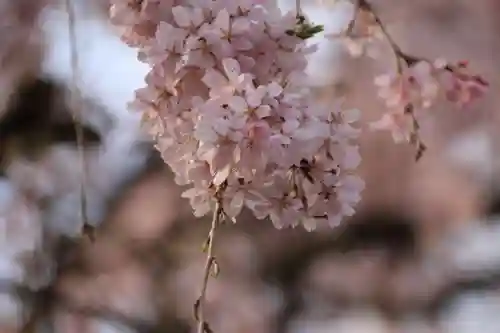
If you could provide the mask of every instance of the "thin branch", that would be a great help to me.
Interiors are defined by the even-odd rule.
[[[417,60],[413,57],[409,57],[404,53],[402,51],[398,44],[394,40],[379,16],[374,9],[372,5],[365,0],[358,0],[357,4],[357,8],[366,10],[372,15],[374,19],[391,48],[396,58],[397,63],[397,67],[398,73],[401,73],[403,69],[400,60],[404,60],[409,66]]]
[[[297,18],[302,16],[301,5],[301,4],[300,0],[296,0],[295,2],[296,16]]]
[[[214,265],[217,265],[215,258],[213,254],[213,248],[215,232],[221,221],[221,217],[223,212],[222,207],[219,200],[217,200],[213,215],[211,226],[206,244],[206,250],[207,254],[205,266],[200,295],[196,302],[194,307],[195,312],[195,316],[198,321],[197,333],[201,333],[212,332],[208,324],[205,320],[204,308],[206,300],[206,295],[209,278],[210,274],[214,269]]]
[[[79,87],[79,70],[78,63],[79,63],[77,47],[76,26],[76,17],[74,8],[70,0],[65,0],[66,9],[68,14],[68,27],[72,76],[72,86],[70,99],[73,112],[73,117],[79,155],[80,169],[80,210],[82,225],[82,230],[84,234],[89,236],[93,241],[94,237],[94,232],[93,228],[90,224],[87,214],[86,180],[87,170],[87,166],[84,145],[84,131],[79,119],[81,116],[81,93]]]
[[[386,40],[389,44],[398,62],[398,72],[402,71],[401,65],[399,61],[402,60],[409,66],[411,66],[420,61],[424,61],[429,63],[433,62],[427,58],[414,56],[404,52],[389,32],[386,26],[371,4],[365,0],[357,0],[356,4],[356,8],[355,13],[359,9],[363,9],[369,12],[373,17],[376,23],[380,29]],[[451,65],[447,65],[443,68],[447,71],[451,72],[455,72],[455,69]],[[355,22],[356,17],[355,15],[353,19],[350,24]]]
[[[409,67],[420,61],[426,61],[430,63],[427,59],[419,58],[406,54],[396,42],[388,31],[385,25],[371,4],[364,0],[357,0],[355,11],[357,13],[359,9],[369,12],[373,17],[389,45],[394,55],[396,62],[397,72],[401,75],[404,69],[402,65],[402,61]],[[405,107],[405,113],[411,117],[412,121],[413,131],[410,138],[410,143],[414,145],[417,149],[415,157],[417,161],[422,157],[426,147],[422,141],[420,135],[420,127],[415,115],[413,105],[410,104]],[[350,23],[349,27],[352,29],[351,23],[354,25],[356,19],[356,15]],[[445,68],[449,71],[449,66]]]

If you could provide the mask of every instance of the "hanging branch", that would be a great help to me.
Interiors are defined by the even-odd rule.
[[[218,199],[213,214],[211,226],[206,243],[205,242],[207,256],[204,271],[200,295],[195,303],[194,310],[195,317],[198,323],[197,333],[210,333],[212,331],[205,319],[204,308],[206,300],[206,294],[211,271],[216,277],[219,269],[213,251],[214,238],[216,229],[221,223],[221,219],[223,215],[222,205]]]
[[[70,100],[73,113],[73,117],[80,163],[80,211],[82,223],[82,230],[83,234],[88,236],[93,241],[95,237],[94,228],[89,222],[87,214],[86,180],[87,168],[84,146],[84,130],[79,121],[81,117],[81,93],[79,89],[79,78],[78,57],[76,31],[76,20],[74,8],[70,0],[65,0],[66,9],[68,14],[68,27],[71,65],[72,71],[72,83]]]

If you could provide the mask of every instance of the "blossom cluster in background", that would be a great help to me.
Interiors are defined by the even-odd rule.
[[[330,34],[329,38],[340,39],[342,43],[351,56],[358,57],[365,55],[376,59],[380,55],[377,48],[384,40],[392,50],[396,63],[396,71],[389,74],[380,75],[374,81],[379,90],[379,96],[384,100],[388,110],[380,120],[371,124],[372,129],[389,130],[396,142],[409,142],[417,146],[417,159],[421,156],[425,148],[419,136],[419,119],[423,110],[429,109],[442,96],[461,107],[469,104],[482,95],[488,87],[488,83],[480,76],[471,74],[466,60],[453,65],[443,59],[439,59],[432,61],[405,54],[392,38],[379,16],[375,12],[373,6],[365,0],[358,0],[353,9],[353,17],[344,32],[339,34]]]
[[[313,50],[306,48],[296,13],[282,14],[275,4],[256,5],[253,1],[214,1],[193,0],[171,2],[167,1],[117,2],[111,8],[113,22],[124,27],[123,39],[130,45],[140,47],[140,59],[150,64],[152,69],[146,78],[147,87],[138,90],[132,107],[142,112],[164,158],[174,172],[178,183],[192,185],[182,196],[189,198],[196,216],[202,216],[209,212],[218,200],[228,217],[235,218],[245,205],[258,218],[270,217],[277,227],[302,223],[309,229],[321,224],[337,225],[343,216],[350,216],[364,186],[362,180],[351,173],[361,162],[356,140],[360,130],[353,127],[359,116],[356,110],[343,111],[340,106],[317,105],[305,83],[306,55]]]
[[[481,96],[489,85],[479,76],[470,74],[467,70],[465,62],[453,66],[440,59],[433,62],[421,60],[407,67],[398,74],[394,75],[385,74],[376,78],[375,83],[379,88],[379,96],[384,99],[389,111],[378,121],[372,124],[373,128],[390,130],[396,142],[406,141],[411,142],[418,127],[417,119],[422,111],[430,108],[441,95],[460,106],[465,106]]]

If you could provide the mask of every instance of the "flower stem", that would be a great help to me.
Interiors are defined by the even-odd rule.
[[[222,215],[222,207],[219,201],[217,199],[213,215],[211,226],[206,244],[206,252],[207,254],[200,295],[197,300],[194,307],[195,312],[195,316],[198,321],[197,333],[203,333],[212,332],[208,324],[205,320],[204,312],[204,308],[206,300],[206,295],[210,274],[212,270],[214,265],[216,265],[215,258],[213,254],[213,250],[214,238],[216,229],[220,223],[220,219]]]

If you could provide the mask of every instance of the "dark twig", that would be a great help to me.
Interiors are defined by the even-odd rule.
[[[71,0],[65,0],[66,8],[68,15],[68,30],[69,36],[72,77],[71,102],[74,119],[74,123],[77,140],[77,144],[80,157],[81,176],[80,185],[80,209],[82,224],[82,230],[83,234],[88,236],[92,241],[95,237],[95,232],[94,228],[89,222],[87,214],[86,179],[87,170],[84,146],[84,133],[83,128],[78,120],[81,116],[81,93],[79,89],[79,78],[78,57],[76,31],[76,15]]]
[[[198,321],[197,333],[208,333],[212,332],[208,324],[205,320],[205,309],[206,295],[210,273],[213,272],[216,274],[218,269],[218,265],[213,254],[213,249],[215,232],[218,226],[220,225],[223,214],[222,206],[220,200],[216,200],[216,206],[214,210],[211,227],[206,244],[206,252],[207,254],[200,295],[195,303],[194,308],[195,317]]]

